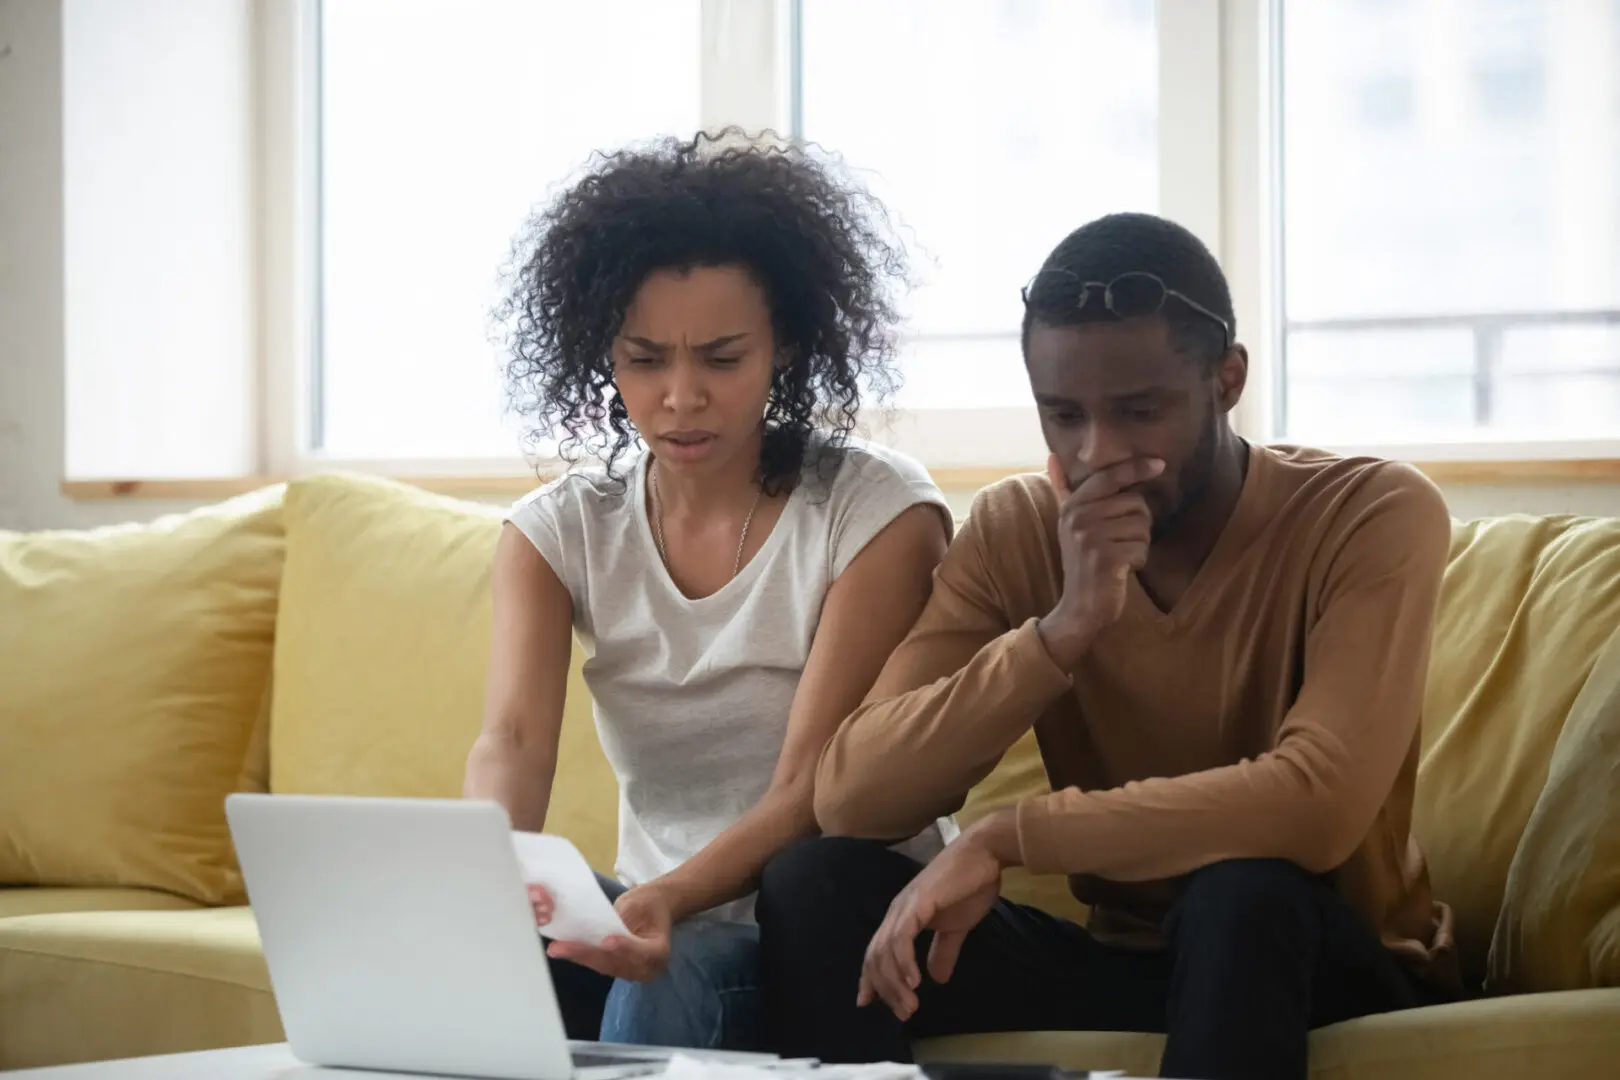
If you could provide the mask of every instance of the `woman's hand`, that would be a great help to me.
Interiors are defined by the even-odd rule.
[[[554,914],[554,899],[544,886],[536,884],[530,884],[527,888],[529,899],[533,909],[536,925],[542,927],[548,925]]]
[[[668,964],[672,923],[671,905],[667,897],[653,884],[628,889],[615,901],[614,906],[631,936],[612,935],[596,947],[578,942],[553,942],[548,949],[549,956],[574,962],[608,976],[640,982],[650,981],[662,974]]]

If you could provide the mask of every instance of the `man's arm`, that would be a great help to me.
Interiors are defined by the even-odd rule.
[[[915,626],[889,659],[863,705],[846,719],[824,749],[816,772],[815,814],[826,833],[896,841],[916,834],[939,817],[959,809],[969,789],[989,774],[1004,753],[1059,696],[1073,689],[1069,676],[1052,661],[1032,619],[1014,629],[992,583],[986,561],[982,497],[936,571],[933,590]]]
[[[1361,506],[1358,521],[1329,568],[1317,621],[1306,642],[1304,684],[1279,733],[1276,748],[1254,760],[1175,778],[1156,778],[1097,793],[1073,789],[1025,800],[1017,808],[1019,855],[1036,873],[1086,873],[1124,882],[1174,877],[1232,858],[1283,858],[1316,873],[1339,867],[1362,841],[1390,792],[1415,736],[1423,702],[1433,619],[1449,549],[1450,518],[1439,492],[1420,476],[1391,468]]]

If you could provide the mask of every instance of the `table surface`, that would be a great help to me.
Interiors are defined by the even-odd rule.
[[[331,1068],[310,1065],[295,1058],[286,1042],[226,1049],[144,1057],[4,1072],[3,1080],[191,1080],[294,1080],[373,1080],[463,1080],[467,1078],[425,1074]],[[832,1078],[844,1074],[865,1075],[904,1067],[835,1067],[823,1074]]]
[[[3,1080],[181,1080],[317,1080],[462,1080],[466,1078],[425,1074],[329,1068],[310,1065],[298,1060],[285,1043],[126,1059],[4,1072]],[[871,1075],[888,1070],[881,1066],[833,1067],[823,1075]],[[1132,1080],[1117,1073],[1102,1073],[1092,1075]],[[799,1073],[783,1075],[814,1075]]]
[[[353,1071],[315,1067],[299,1061],[285,1043],[224,1049],[12,1071],[5,1074],[7,1080],[38,1077],[42,1080],[176,1080],[271,1080],[278,1077],[356,1077]],[[364,1075],[380,1077],[401,1077],[407,1075],[377,1072]],[[416,1080],[436,1079],[416,1076]]]

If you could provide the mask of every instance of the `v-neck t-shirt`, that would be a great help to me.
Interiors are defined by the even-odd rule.
[[[1153,946],[1188,874],[1214,862],[1240,858],[1283,858],[1329,878],[1391,949],[1444,979],[1453,962],[1450,911],[1432,897],[1425,860],[1410,831],[1432,623],[1449,548],[1450,516],[1436,487],[1409,465],[1288,446],[1252,446],[1243,488],[1223,532],[1183,594],[1163,612],[1132,575],[1124,615],[1100,634],[1072,672],[1054,663],[1036,628],[1060,597],[1063,578],[1057,531],[1059,499],[1044,475],[1011,478],[982,491],[938,573],[929,604],[863,704],[832,739],[818,774],[818,802],[830,831],[882,837],[910,821],[953,810],[1017,738],[1034,727],[1051,789],[1016,806],[1021,855],[1032,872],[1068,874],[1073,895],[1092,908],[1089,926],[1098,937]]]
[[[660,559],[647,511],[647,453],[636,456],[617,481],[598,469],[573,472],[518,500],[508,515],[550,565],[571,595],[576,639],[586,656],[582,671],[593,700],[598,735],[620,786],[617,874],[627,886],[646,883],[687,861],[750,808],[767,792],[784,741],[791,704],[805,667],[827,591],[867,544],[903,511],[920,503],[939,506],[949,528],[949,504],[923,468],[904,454],[852,438],[834,446],[814,444],[802,477],[764,543],[733,579],[708,597],[684,596]],[[924,859],[938,852],[955,827],[947,820],[922,824],[904,850]],[[733,922],[752,919],[752,896],[704,914]]]

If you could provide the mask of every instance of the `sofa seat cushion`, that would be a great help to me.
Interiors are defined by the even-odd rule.
[[[1485,999],[1364,1018],[1321,1029],[1311,1037],[1312,1080],[1432,1080],[1463,1076],[1471,1080],[1520,1080],[1534,1076],[1606,1076],[1620,1058],[1620,987]],[[1071,1068],[1123,1071],[1132,1076],[1157,1076],[1164,1037],[1132,1033],[1086,1032],[1037,1032],[1029,1033],[959,1036],[922,1041],[915,1050],[922,1061],[982,1061],[1051,1063]]]
[[[185,911],[94,911],[22,916],[0,920],[0,1070],[280,1041],[283,1036],[253,916],[246,906]]]
[[[71,912],[142,910],[192,910],[201,906],[195,901],[173,894],[144,889],[126,888],[47,887],[0,887],[0,918]]]

